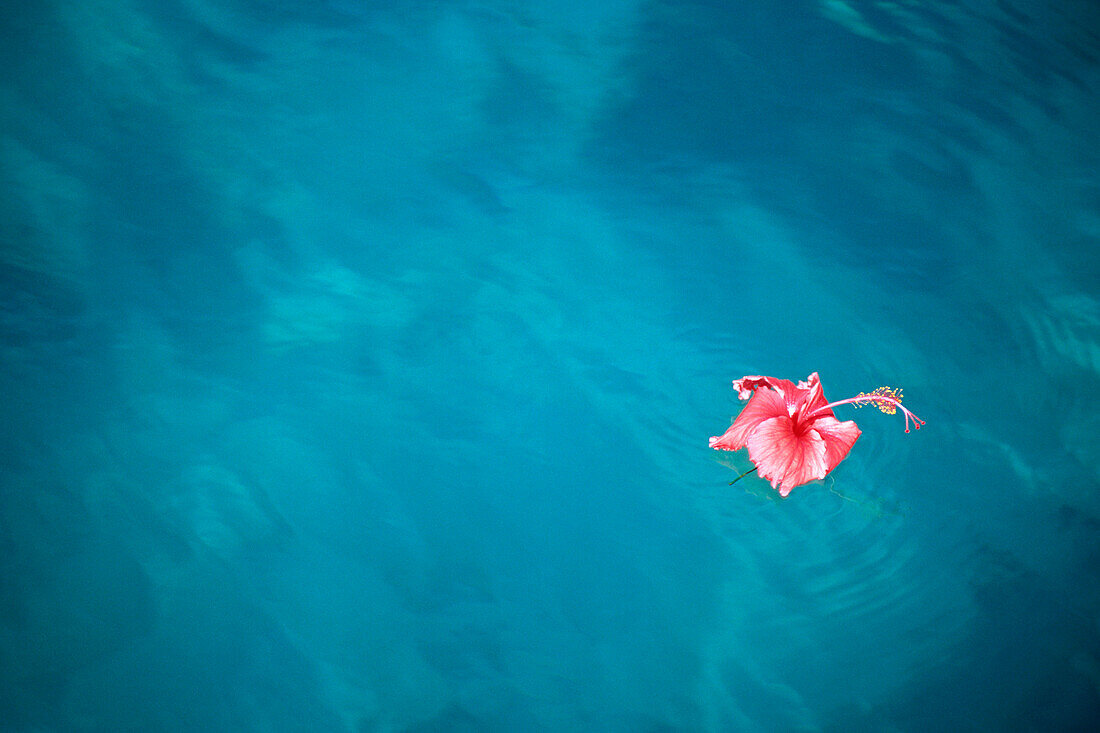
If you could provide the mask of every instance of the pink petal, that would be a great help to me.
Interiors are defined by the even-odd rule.
[[[804,402],[800,412],[805,415],[825,406],[829,403],[824,396],[818,373],[815,372],[809,375],[807,379],[798,383],[797,388],[803,391],[803,396]],[[831,409],[821,413],[823,416],[834,417]]]
[[[755,375],[748,375],[733,381],[732,385],[734,390],[737,391],[740,399],[745,400],[749,399],[756,388],[765,385],[766,381],[772,378]]]
[[[756,465],[760,475],[769,480],[782,496],[787,496],[790,490],[796,486],[824,477],[827,473],[825,439],[815,430],[809,429],[796,436],[794,429],[795,423],[791,418],[785,416],[768,419],[760,423],[747,439],[750,460]]]
[[[762,387],[767,387],[780,393],[790,402],[796,399],[798,389],[791,381],[764,376],[745,376],[733,382],[733,388],[738,392],[740,400],[747,400],[754,392]]]
[[[825,461],[827,472],[831,470],[843,460],[861,434],[861,431],[853,421],[840,422],[833,417],[822,417],[814,420],[812,424],[812,429],[821,435],[825,443],[826,449]]]
[[[778,393],[768,389],[759,389],[753,393],[748,403],[727,431],[721,437],[711,437],[709,443],[711,448],[726,450],[739,450],[745,446],[747,437],[763,422],[771,418],[789,416],[783,399]]]

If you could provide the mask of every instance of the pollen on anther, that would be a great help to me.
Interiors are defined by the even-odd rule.
[[[867,404],[873,404],[883,413],[891,415],[896,414],[897,410],[897,406],[901,403],[902,397],[902,391],[899,389],[896,390],[887,386],[876,388],[872,393],[860,393],[857,397],[856,407],[861,407]]]

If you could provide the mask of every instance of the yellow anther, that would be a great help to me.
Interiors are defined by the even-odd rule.
[[[901,403],[902,397],[902,393],[901,389],[895,390],[887,386],[876,388],[872,393],[860,393],[857,397],[856,407],[860,407],[868,404],[873,404],[884,413],[891,415],[896,414],[897,410],[897,405]]]

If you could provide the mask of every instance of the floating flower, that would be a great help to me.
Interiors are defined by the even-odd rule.
[[[829,403],[824,396],[817,372],[796,385],[788,380],[757,376],[746,376],[732,383],[740,398],[749,402],[723,436],[710,437],[710,446],[715,449],[735,451],[747,446],[750,459],[759,473],[784,497],[795,487],[824,477],[845,458],[861,432],[854,421],[839,422],[831,409],[842,404],[853,404],[858,407],[873,404],[886,414],[895,414],[899,409],[905,414],[907,434],[911,422],[917,430],[925,423],[901,404],[901,392],[885,387],[847,399]]]

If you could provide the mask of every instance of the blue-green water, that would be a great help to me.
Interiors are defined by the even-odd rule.
[[[885,731],[1090,730],[1100,716],[1100,178],[1100,12],[1093,2],[558,2],[211,2],[204,0],[10,2],[0,13],[0,385],[0,728],[6,731]],[[748,459],[707,449],[741,407],[729,382],[748,373],[800,380],[817,370],[832,401],[890,384],[928,425],[906,436],[900,417],[838,407],[864,434],[834,473],[781,499],[756,475],[727,486]]]

